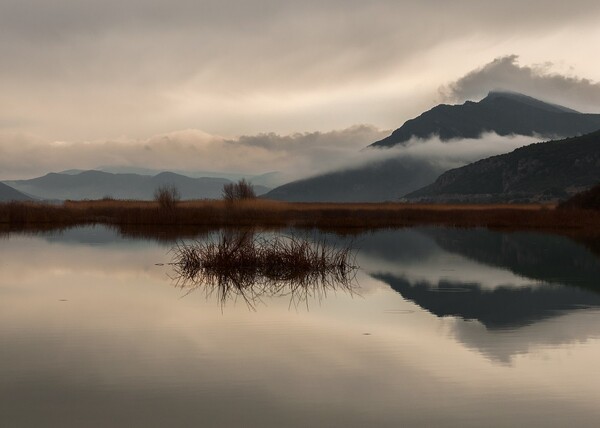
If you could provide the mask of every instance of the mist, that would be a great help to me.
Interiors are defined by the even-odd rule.
[[[173,132],[139,140],[124,139],[80,142],[49,141],[29,134],[9,132],[0,132],[0,179],[25,179],[70,169],[93,169],[103,166],[154,169],[162,171],[176,170],[185,172],[204,171],[225,172],[252,175],[278,171],[281,183],[346,165],[360,157],[360,149],[388,134],[390,130],[382,130],[366,125],[358,125],[347,129],[327,132],[311,132],[282,135],[271,133],[233,138],[225,138],[194,129]]]
[[[510,152],[520,147],[542,141],[543,138],[536,136],[531,137],[523,136],[500,136],[493,132],[484,134],[478,139],[459,139],[443,141],[437,136],[427,139],[413,138],[404,145],[397,145],[391,148],[378,148],[370,147],[364,150],[360,160],[349,161],[342,169],[357,169],[376,165],[384,161],[395,160],[405,162],[425,162],[444,170],[460,167],[472,162],[492,156]]]
[[[368,148],[348,159],[346,165],[323,173],[288,183],[269,192],[266,197],[279,200],[301,202],[370,202],[395,201],[412,192],[432,183],[445,171],[487,157],[508,152],[538,140],[530,137],[501,137],[495,134],[489,133],[478,139],[466,139],[442,142],[438,137],[423,140],[413,139],[405,146],[399,146],[389,149]]]

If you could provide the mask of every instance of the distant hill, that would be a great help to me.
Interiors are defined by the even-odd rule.
[[[487,158],[460,168],[450,170],[441,175],[434,183],[414,192],[407,194],[404,198],[410,201],[433,202],[518,202],[552,200],[563,200],[576,193],[588,189],[600,182],[600,131],[587,135],[555,141],[533,144],[517,149],[510,153]]]
[[[6,181],[7,184],[22,192],[30,194],[43,199],[69,199],[73,200],[92,199],[99,199],[107,196],[119,199],[137,199],[146,200],[153,199],[154,190],[161,185],[173,185],[177,187],[184,199],[220,198],[223,185],[231,181],[226,179],[206,177],[200,178],[192,178],[175,173],[165,172],[152,176],[136,174],[116,174],[92,170],[83,172],[71,171],[64,173],[51,173],[44,176],[28,180]],[[258,195],[270,190],[262,186],[254,186]]]
[[[259,185],[272,188],[283,183],[280,172],[273,171],[257,175],[245,174],[238,172],[220,172],[201,170],[170,170],[170,172],[192,178],[221,178],[234,181],[239,180],[243,178],[251,182],[255,185]],[[131,166],[101,166],[93,168],[93,170],[115,174],[133,174],[151,176],[157,175],[165,171],[161,169],[157,169]],[[74,175],[88,170],[74,169],[68,169],[70,170],[60,171],[59,174],[65,174]]]
[[[23,201],[32,200],[32,198],[24,194],[5,184],[0,183],[0,202],[15,201]]]
[[[502,136],[510,135],[537,136],[544,138],[556,138],[583,135],[600,129],[600,114],[583,114],[568,108],[543,102],[525,95],[506,92],[491,92],[487,97],[478,102],[468,101],[461,105],[439,105],[415,118],[407,121],[388,137],[370,145],[376,147],[389,147],[407,142],[412,138],[426,139],[436,135],[442,140],[479,138],[484,132],[493,132]]]
[[[305,202],[375,202],[396,200],[402,194],[419,188],[432,181],[444,171],[441,167],[425,161],[406,158],[400,159],[391,159],[343,170],[331,172],[305,179],[296,181],[280,186],[265,194],[265,198],[284,201]]]

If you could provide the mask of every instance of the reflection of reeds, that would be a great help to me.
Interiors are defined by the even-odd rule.
[[[251,231],[234,233],[222,232],[217,240],[175,245],[173,249],[174,255],[172,264],[176,274],[175,279],[177,286],[191,290],[203,288],[208,296],[215,295],[223,306],[227,301],[241,298],[252,308],[265,297],[273,297],[286,296],[290,298],[290,304],[297,305],[302,302],[308,304],[309,298],[322,298],[330,291],[341,290],[354,293],[355,284],[354,277],[356,268],[353,263],[353,253],[350,246],[339,248],[329,246],[323,241],[313,241],[293,236],[276,236],[268,238],[254,235]]]

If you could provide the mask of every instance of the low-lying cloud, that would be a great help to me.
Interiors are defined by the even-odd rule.
[[[501,137],[493,133],[484,134],[480,139],[442,141],[436,137],[425,140],[413,139],[405,145],[387,149],[364,148],[371,143],[388,135],[390,131],[383,131],[369,125],[359,125],[347,129],[327,132],[312,132],[283,135],[271,133],[227,139],[197,130],[185,130],[157,136],[144,140],[117,140],[76,143],[62,142],[50,142],[27,134],[0,133],[0,179],[5,180],[29,178],[70,169],[93,169],[101,167],[142,168],[160,171],[167,170],[194,173],[202,172],[231,173],[252,176],[275,171],[279,173],[270,185],[275,186],[291,181],[333,171],[374,166],[383,161],[395,160],[407,163],[429,163],[441,171],[461,166],[483,158],[511,151],[518,147],[540,141],[540,138],[516,136]]]
[[[369,125],[358,125],[347,129],[327,132],[312,132],[281,135],[271,133],[227,139],[197,130],[184,130],[156,136],[143,140],[132,140],[128,139],[86,142],[51,142],[28,134],[8,132],[0,133],[0,180],[27,178],[70,169],[93,169],[101,166],[146,168],[160,170],[232,172],[252,175],[275,171],[281,172],[281,181],[287,181],[341,167],[360,157],[360,149],[388,135],[390,131],[383,131]]]
[[[459,139],[443,141],[437,136],[424,140],[415,138],[411,139],[406,145],[398,145],[391,148],[370,148],[362,152],[360,158],[349,159],[345,168],[354,169],[363,167],[392,159],[406,162],[415,161],[425,161],[444,170],[460,167],[472,162],[489,157],[510,152],[520,147],[542,141],[543,138],[535,136],[531,137],[515,135],[511,136],[500,136],[492,132],[483,134],[479,139]]]
[[[500,90],[518,92],[544,100],[560,104],[586,112],[600,112],[600,83],[584,78],[560,74],[553,71],[554,65],[550,62],[538,65],[528,66],[518,64],[518,55],[511,55],[498,58],[480,68],[470,72],[456,81],[440,89],[444,98],[449,101],[460,102],[467,100],[476,100],[485,96],[489,91]]]

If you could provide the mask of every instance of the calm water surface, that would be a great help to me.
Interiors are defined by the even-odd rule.
[[[489,426],[598,426],[600,411],[600,257],[582,245],[564,237],[532,233],[502,233],[483,230],[413,229],[368,233],[355,238],[358,266],[355,292],[329,291],[295,305],[288,296],[264,299],[252,310],[242,300],[222,302],[199,289],[191,292],[174,287],[168,242],[126,238],[106,228],[94,227],[37,235],[6,235],[0,238],[0,427],[365,427],[436,426],[476,427]],[[346,238],[330,236],[329,241],[342,244]]]

